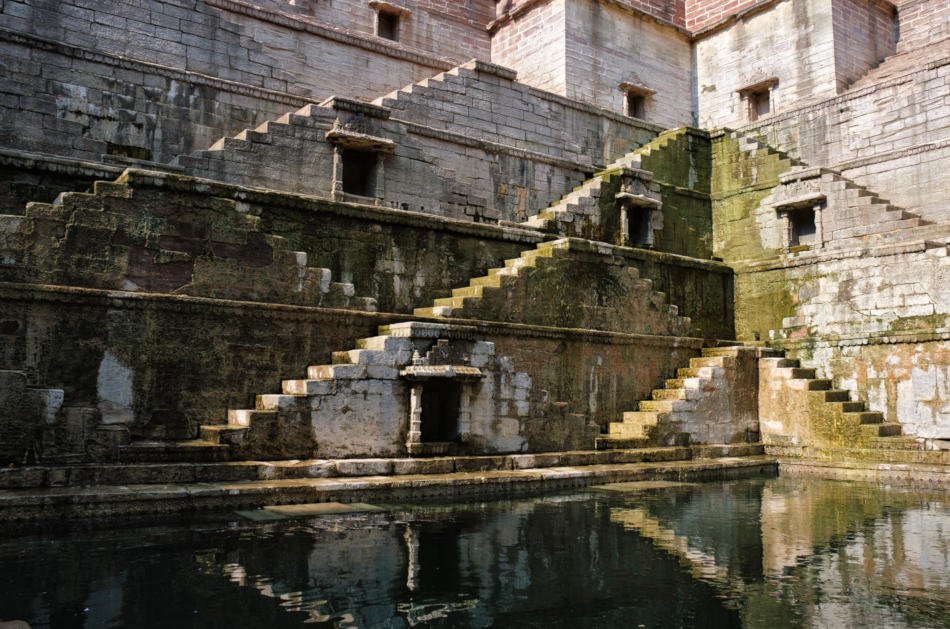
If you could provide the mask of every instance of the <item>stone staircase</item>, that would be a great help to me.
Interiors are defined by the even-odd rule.
[[[557,201],[520,224],[524,226],[560,234],[581,237],[590,237],[590,230],[597,226],[600,212],[600,202],[602,190],[606,184],[620,177],[627,171],[632,171],[645,180],[650,180],[653,174],[642,168],[642,160],[653,152],[662,150],[687,132],[685,127],[665,131],[649,142],[612,163]]]
[[[328,402],[340,391],[358,381],[380,380],[392,382],[400,376],[398,366],[410,362],[417,348],[411,338],[389,334],[390,326],[381,326],[379,335],[358,340],[353,350],[333,352],[330,364],[309,365],[303,378],[282,380],[281,393],[257,395],[254,409],[232,409],[227,411],[227,423],[201,426],[198,440],[184,443],[189,446],[202,447],[208,444],[229,446],[232,458],[246,458],[249,454],[259,458],[283,459],[294,458],[313,458],[315,454],[311,445],[314,440],[310,423],[310,411]],[[390,403],[397,404],[403,401],[394,397]],[[249,445],[254,443],[253,452],[248,453]]]
[[[481,427],[495,408],[506,408],[508,415],[491,415],[499,425],[513,422],[552,421],[562,430],[570,429],[575,440],[582,432],[592,438],[596,428],[585,416],[568,411],[566,404],[548,401],[548,391],[533,387],[530,375],[515,371],[510,360],[495,357],[494,344],[475,339],[473,328],[425,322],[406,322],[380,326],[378,335],[357,340],[355,349],[333,353],[330,364],[310,365],[302,378],[282,380],[281,393],[257,395],[254,409],[229,409],[225,424],[200,426],[200,439],[180,444],[201,450],[213,446],[228,445],[232,460],[264,460],[406,456],[405,433],[401,433],[410,411],[410,380],[420,373],[424,379],[438,373],[451,378],[484,378],[486,385],[471,397],[471,405],[480,407],[482,415],[465,420],[459,410],[458,438],[464,443],[474,422]],[[429,449],[443,444],[424,442]],[[438,453],[452,454],[450,449]]]
[[[194,152],[188,155],[178,155],[170,164],[184,167],[190,173],[207,174],[214,169],[214,162],[227,156],[228,161],[232,162],[253,164],[256,160],[253,156],[261,154],[257,147],[286,144],[291,145],[302,139],[316,141],[321,140],[336,118],[336,113],[332,107],[315,104],[309,104],[295,111],[287,113],[274,120],[266,121],[252,129],[245,129],[234,135],[220,138],[207,149]]]
[[[879,64],[849,86],[847,91],[855,91],[881,83],[901,76],[918,72],[926,65],[943,65],[950,62],[950,36],[941,38],[935,38],[920,47],[909,49],[903,49],[900,44],[896,53],[887,57]]]
[[[815,369],[801,367],[799,361],[781,357],[762,357],[760,361],[760,368],[770,373],[772,385],[781,387],[799,396],[807,396],[805,405],[810,421],[820,423],[812,429],[819,431],[825,440],[842,445],[855,446],[872,443],[885,447],[900,447],[899,441],[881,441],[881,438],[893,438],[902,434],[901,424],[894,422],[886,422],[882,413],[868,410],[863,401],[852,401],[849,390],[833,388],[833,380],[817,378]]]
[[[750,394],[739,389],[743,383],[735,375],[744,371],[754,370],[758,349],[736,346],[719,348],[703,348],[701,356],[691,358],[688,367],[677,369],[676,378],[666,380],[663,388],[652,390],[651,399],[640,401],[637,410],[623,413],[621,421],[609,423],[608,435],[598,438],[597,449],[644,447],[654,445],[688,445],[692,440],[710,443],[746,442],[758,440],[755,407],[742,408],[734,403],[741,396]]]
[[[290,250],[287,238],[260,231],[260,217],[237,212],[227,213],[216,209],[189,207],[194,214],[213,222],[213,229],[198,220],[196,227],[172,221],[143,209],[136,200],[136,189],[125,173],[114,182],[96,181],[91,192],[63,192],[51,203],[29,202],[23,215],[0,217],[0,280],[64,284],[79,283],[88,287],[137,292],[150,292],[349,309],[376,312],[375,298],[357,296],[353,283],[333,281],[330,269],[310,266],[307,252]],[[107,241],[99,251],[75,244],[91,238]],[[177,273],[162,273],[164,264],[182,269]],[[29,237],[35,233],[47,234],[48,240]],[[219,206],[230,201],[216,200]]]
[[[530,305],[543,298],[544,285],[534,279],[542,277],[545,271],[575,255],[589,255],[594,244],[569,238],[563,238],[558,240],[542,242],[534,249],[525,251],[521,256],[503,261],[505,266],[489,269],[486,275],[471,279],[467,286],[453,289],[451,297],[436,299],[431,306],[414,309],[413,315],[423,317],[446,317],[522,323],[552,324],[556,321],[530,318],[529,308],[518,308],[521,303]],[[690,318],[679,315],[677,306],[668,303],[666,294],[653,289],[653,280],[640,278],[638,270],[627,266],[624,271],[630,284],[630,294],[626,297],[630,303],[635,301],[642,313],[641,324],[649,327],[636,332],[678,336],[686,336],[690,329]],[[588,322],[585,327],[593,327],[594,323]],[[602,255],[609,255],[609,247]],[[657,316],[646,316],[653,313]]]
[[[778,207],[815,202],[823,203],[821,223],[826,226],[820,233],[823,247],[834,248],[873,244],[882,244],[897,237],[904,238],[915,236],[914,229],[932,224],[919,216],[892,204],[865,187],[828,168],[794,167],[779,177],[780,183],[761,203],[765,206]]]

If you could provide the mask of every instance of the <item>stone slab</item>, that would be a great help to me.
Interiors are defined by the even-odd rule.
[[[695,483],[687,483],[668,481],[633,481],[590,486],[590,489],[602,491],[623,492],[621,493],[650,491],[671,488],[686,487],[690,487],[696,485]]]
[[[262,509],[268,513],[286,516],[314,516],[383,511],[380,507],[364,503],[321,502],[323,503],[313,503],[286,505],[272,505],[266,506]]]

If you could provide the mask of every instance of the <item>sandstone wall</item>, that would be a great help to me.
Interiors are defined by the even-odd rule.
[[[915,64],[903,72],[873,82],[873,75],[903,61],[901,55],[885,63],[854,89],[828,101],[779,113],[759,123],[742,127],[742,133],[762,137],[771,145],[812,166],[828,166],[886,198],[894,204],[935,222],[944,221],[949,215],[946,200],[950,194],[950,175],[943,165],[950,156],[950,125],[947,114],[950,107],[950,41],[927,49],[932,62]]]
[[[778,80],[770,94],[771,110],[776,113],[796,107],[801,101],[836,95],[835,52],[831,3],[827,0],[787,0],[737,22],[727,29],[719,30],[702,37],[694,43],[697,75],[696,91],[699,126],[707,128],[730,127],[744,124],[748,119],[739,90],[770,79]]]
[[[207,147],[217,139],[337,93],[369,99],[435,73],[474,56],[488,56],[488,39],[480,22],[485,17],[482,4],[412,2],[410,42],[394,42],[371,35],[374,11],[366,4],[335,0],[339,7],[311,6],[312,12],[280,13],[275,8],[228,0],[187,3],[178,0],[110,3],[9,1],[0,6],[0,50],[3,79],[0,83],[0,147],[98,161],[102,155],[165,162],[179,154]]]
[[[834,22],[835,57],[836,79],[839,93],[866,74],[869,69],[875,67],[887,56],[894,53],[897,30],[894,7],[885,0],[873,0],[869,2],[861,0],[832,0],[832,15]]]
[[[566,33],[566,97],[592,103],[609,110],[623,114],[625,94],[618,86],[623,82],[629,82],[656,91],[646,101],[645,120],[668,128],[692,124],[692,62],[690,41],[679,30],[612,5],[594,0],[566,0],[566,20],[569,25],[584,25],[583,28],[568,27]]]
[[[905,0],[893,3],[898,5],[899,25],[899,40],[897,46],[897,52],[905,52],[926,47],[950,36],[950,6],[938,1],[928,0]]]

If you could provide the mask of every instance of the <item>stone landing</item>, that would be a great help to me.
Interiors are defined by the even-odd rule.
[[[218,510],[255,509],[266,505],[328,502],[415,500],[426,498],[529,493],[582,487],[609,482],[659,480],[687,481],[714,480],[776,473],[776,458],[763,455],[761,445],[729,445],[631,450],[566,452],[519,455],[409,459],[355,459],[204,464],[167,464],[108,466],[37,467],[0,470],[0,520],[7,523],[113,517],[188,514]]]

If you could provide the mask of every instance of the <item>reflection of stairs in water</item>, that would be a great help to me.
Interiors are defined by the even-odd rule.
[[[676,534],[674,530],[664,527],[659,520],[649,515],[645,509],[634,507],[611,507],[610,521],[619,524],[628,530],[634,531],[642,537],[651,541],[656,547],[665,551],[680,561],[693,577],[711,585],[721,594],[729,596],[739,596],[745,589],[745,585],[740,578],[731,576],[728,567],[719,565],[714,557],[690,545],[688,537]]]

